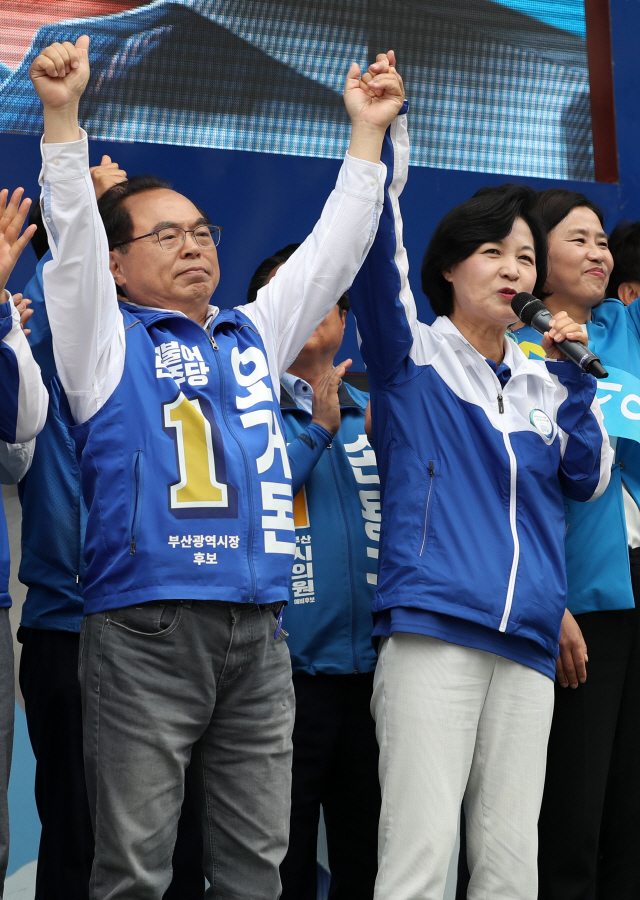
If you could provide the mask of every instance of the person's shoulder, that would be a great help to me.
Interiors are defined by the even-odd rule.
[[[369,393],[354,386],[354,385],[343,380],[343,385],[346,391],[358,407],[362,410],[363,415],[370,398]],[[366,376],[362,377],[366,379]]]
[[[542,336],[531,327],[526,325],[516,330],[509,332],[510,337],[513,339],[527,358],[543,359],[547,356],[541,346]]]

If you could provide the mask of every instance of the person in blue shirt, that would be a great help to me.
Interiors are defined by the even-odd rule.
[[[350,301],[345,293],[318,327],[281,379],[280,403],[285,425],[293,483],[296,544],[286,622],[296,698],[296,714],[293,734],[292,801],[289,847],[280,869],[284,900],[315,900],[317,893],[316,855],[320,806],[324,813],[331,878],[330,896],[336,900],[372,900],[377,866],[377,829],[380,806],[377,741],[370,706],[376,657],[371,640],[371,606],[377,574],[379,530],[379,479],[375,458],[365,432],[368,395],[342,380],[350,359],[332,368],[342,343]],[[248,291],[249,302],[300,245],[292,243],[264,261],[255,272]]]
[[[637,851],[637,812],[640,805],[640,723],[637,712],[640,695],[640,619],[637,612],[640,593],[640,441],[612,433],[611,442],[615,452],[609,487],[595,503],[581,504],[565,497],[566,532],[565,549],[568,588],[567,611],[563,621],[545,787],[539,824],[539,900],[635,900],[640,894],[640,868]],[[606,288],[616,259],[611,254],[600,208],[582,194],[554,187],[539,194],[536,207],[549,235],[549,274],[543,293],[549,311],[567,310],[588,336],[589,346],[606,366],[640,377],[640,307],[637,301],[626,305]],[[513,331],[518,343],[530,358],[544,356],[537,333],[526,326]],[[570,825],[559,812],[571,809]]]
[[[29,348],[21,323],[21,310],[25,310],[26,302],[11,295],[5,287],[19,257],[36,229],[31,225],[20,235],[31,201],[23,198],[23,190],[19,187],[9,199],[6,189],[0,191],[0,478],[3,483],[15,483],[24,476],[33,456],[33,439],[43,428],[47,413],[47,395],[38,366]],[[9,618],[11,599],[9,591],[10,554],[6,520],[3,506],[0,502],[0,898],[3,894],[5,877],[9,858],[9,815],[7,794],[12,757],[15,701],[13,640]]]

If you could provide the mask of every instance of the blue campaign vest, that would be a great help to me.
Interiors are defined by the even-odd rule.
[[[371,608],[377,577],[380,518],[380,488],[375,457],[364,431],[364,417],[369,395],[343,383],[340,388],[341,425],[329,448],[324,451],[294,502],[296,552],[290,580],[290,601],[284,618],[293,670],[316,674],[345,674],[373,671],[377,662],[371,639],[373,627]],[[288,442],[294,441],[308,426],[312,416],[297,407],[284,390],[281,401]]]
[[[277,390],[273,390],[263,341],[251,320],[238,309],[219,314],[213,323],[212,340],[200,325],[178,314],[122,305],[126,342],[126,359],[121,382],[103,407],[89,421],[71,428],[80,458],[84,495],[88,510],[85,550],[87,568],[84,581],[85,614],[157,599],[193,599],[261,603],[286,602],[295,545],[290,476]]]
[[[37,438],[31,467],[18,486],[22,509],[22,553],[18,578],[28,589],[22,609],[21,624],[30,628],[80,632],[83,611],[82,585],[84,573],[83,547],[86,512],[81,493],[80,474],[73,441],[68,432],[68,415],[61,411],[66,408],[66,399],[56,373],[51,334],[43,293],[42,268],[52,258],[49,250],[38,264],[35,274],[23,291],[31,299],[34,312],[29,325],[31,332],[28,338],[34,358],[41,368],[42,377],[49,394],[49,405],[46,423]]]
[[[619,439],[609,485],[603,495],[594,501],[583,504],[564,497],[566,526],[565,551],[568,590],[567,607],[575,615],[590,612],[633,608],[634,602],[631,580],[622,492],[622,478],[638,504],[640,500],[640,445],[628,439]],[[608,299],[592,311],[592,321],[587,324],[590,349],[599,355],[606,367],[616,367],[636,375],[640,374],[640,341],[636,324],[637,310],[625,307],[618,299]],[[512,334],[527,356],[545,358],[540,346],[541,336],[526,325]]]

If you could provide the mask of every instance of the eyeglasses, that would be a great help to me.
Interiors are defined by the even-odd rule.
[[[207,249],[218,245],[220,240],[222,230],[220,226],[202,224],[191,230],[186,230],[178,226],[166,227],[123,242],[113,245],[113,249],[148,237],[155,237],[163,250],[172,251],[179,249],[183,246],[187,234],[192,234],[197,244],[202,248]]]

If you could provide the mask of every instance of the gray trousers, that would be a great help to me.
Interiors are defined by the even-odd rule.
[[[171,879],[171,860],[184,790],[184,772],[190,760],[201,816],[204,844],[204,871],[210,885],[205,897],[218,900],[277,900],[280,894],[279,866],[287,850],[289,817],[294,700],[289,653],[282,634],[275,640],[276,617],[272,611],[251,605],[196,601],[160,601],[85,616],[81,637],[79,667],[82,696],[86,778],[96,846],[90,889],[90,900],[160,900]]]
[[[9,619],[9,608],[0,608],[0,898],[3,897],[5,879],[9,857],[9,815],[7,794],[10,774],[13,743],[15,703],[14,660],[13,641]]]

